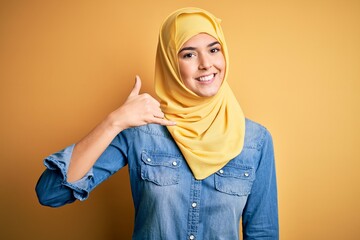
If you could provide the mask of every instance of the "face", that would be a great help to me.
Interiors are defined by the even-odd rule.
[[[222,83],[224,77],[226,65],[221,45],[215,38],[205,33],[202,33],[194,36],[184,43],[178,54],[178,59],[181,77],[184,84],[187,88],[199,96],[204,97],[210,97],[215,95],[218,91]]]
[[[223,81],[225,73],[225,60],[220,43],[213,37],[205,33],[201,33],[194,36],[184,43],[178,54],[179,67],[182,81],[187,88],[201,97],[210,97],[215,95],[218,91]]]

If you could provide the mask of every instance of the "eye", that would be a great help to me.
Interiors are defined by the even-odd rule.
[[[188,53],[186,53],[182,55],[182,58],[191,58],[197,55],[193,54],[195,53],[190,52]]]
[[[221,51],[220,48],[212,48],[210,51],[211,53],[215,53]]]

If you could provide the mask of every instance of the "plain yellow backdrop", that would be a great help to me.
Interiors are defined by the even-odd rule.
[[[33,239],[79,239],[96,240],[130,239],[134,218],[127,169],[123,169],[92,192],[88,200],[55,209],[39,206],[34,189],[37,180],[44,169],[42,162],[44,157],[80,139],[111,111],[121,105],[133,86],[135,74],[139,74],[143,81],[142,92],[153,93],[154,61],[159,25],[169,13],[180,7],[195,6],[208,10],[223,20],[223,27],[230,51],[230,71],[229,82],[247,117],[263,124],[271,131],[274,141],[278,181],[281,240],[359,239],[360,233],[360,146],[360,1],[350,0],[277,0],[273,1],[257,0],[248,1],[180,0],[127,1],[113,0],[64,0],[2,1],[0,3],[0,111],[1,115],[0,174],[1,193],[0,202],[0,239]]]

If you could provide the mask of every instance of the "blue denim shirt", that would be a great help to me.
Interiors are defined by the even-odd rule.
[[[239,222],[242,217],[244,239],[278,239],[278,220],[277,193],[273,147],[271,135],[263,126],[246,119],[246,127],[245,144],[241,153],[220,170],[203,180],[195,180],[185,160],[166,127],[153,124],[128,129],[120,133],[112,142],[96,162],[91,170],[81,179],[76,182],[70,183],[66,181],[69,163],[74,145],[47,157],[44,162],[47,168],[39,179],[36,189],[40,203],[48,206],[57,207],[77,200],[85,200],[95,187],[127,164],[129,172],[135,212],[135,223],[133,235],[133,239],[138,240],[180,239],[223,240],[239,240]]]

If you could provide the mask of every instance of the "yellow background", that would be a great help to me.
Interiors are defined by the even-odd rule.
[[[4,1],[0,2],[0,111],[1,115],[0,170],[1,195],[0,200],[0,239],[11,239],[75,239],[130,239],[134,219],[127,170],[123,169],[94,191],[88,200],[56,209],[43,207],[38,204],[34,189],[37,180],[44,169],[42,158],[76,141],[84,135],[109,112],[120,106],[132,88],[135,74],[139,74],[143,81],[142,91],[153,93],[154,61],[159,25],[168,14],[179,7],[196,6],[206,9],[223,19],[223,28],[230,50],[231,64],[230,83],[247,117],[263,124],[271,131],[274,141],[278,179],[281,240],[359,239],[360,233],[360,146],[360,1],[342,0],[283,0],[221,1],[207,0],[99,1],[48,0],[20,1]]]

